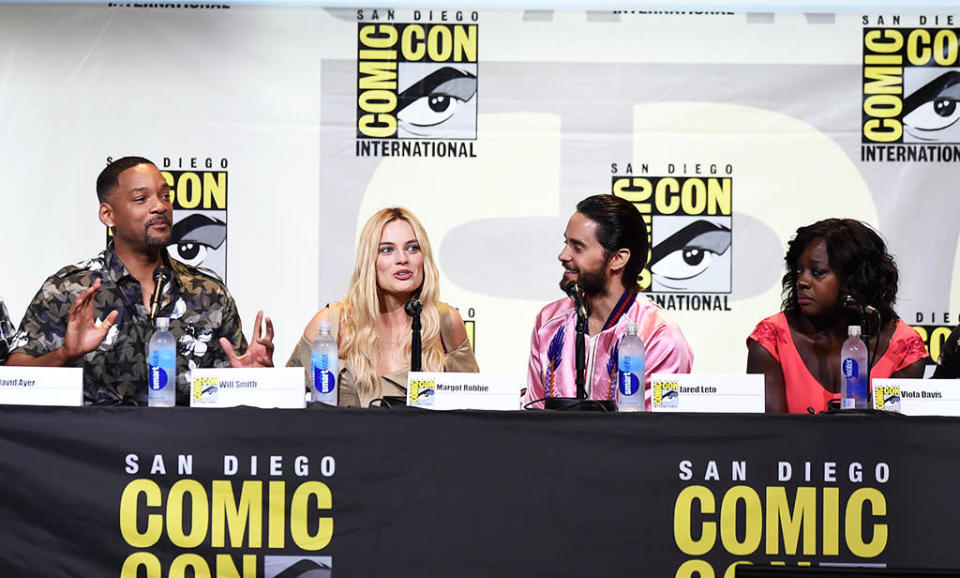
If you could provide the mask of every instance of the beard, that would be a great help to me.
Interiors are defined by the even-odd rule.
[[[170,240],[172,235],[171,221],[163,217],[158,217],[147,224],[144,234],[144,240],[147,248],[153,250],[158,250],[166,248],[170,244]],[[151,225],[159,221],[166,223],[168,227],[166,233],[159,233],[151,229]]]
[[[586,297],[594,297],[603,294],[605,290],[606,279],[605,272],[609,259],[597,268],[592,270],[571,269],[577,273],[577,281],[580,285],[583,292]],[[566,286],[569,282],[566,278],[562,278],[560,282],[560,288],[566,291]]]

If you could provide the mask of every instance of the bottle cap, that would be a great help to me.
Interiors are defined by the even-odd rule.
[[[849,326],[848,327],[848,336],[860,336],[861,333],[861,329],[859,325],[851,325]]]
[[[169,317],[157,317],[155,323],[156,329],[161,330],[168,330],[169,326]]]
[[[626,333],[629,335],[636,335],[638,331],[638,327],[636,323],[629,323],[627,324]]]
[[[330,332],[330,323],[328,322],[319,322],[318,325],[318,330],[320,334],[326,333],[329,334]]]

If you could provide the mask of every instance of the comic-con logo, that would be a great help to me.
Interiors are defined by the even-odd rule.
[[[161,173],[170,185],[173,204],[173,221],[171,243],[167,249],[171,257],[186,264],[211,270],[225,281],[227,258],[227,220],[228,188],[227,159],[205,159],[185,167],[181,157],[163,157],[160,168]]]
[[[644,174],[639,176],[613,174],[612,193],[634,203],[647,225],[650,244],[647,266],[641,273],[639,283],[642,288],[653,293],[730,293],[732,289],[732,165],[676,164],[670,163],[660,176]],[[684,167],[699,167],[704,174],[682,174]],[[618,172],[614,163],[613,172]]]
[[[450,17],[454,22],[427,22],[420,10],[412,13],[413,22],[368,21],[369,16],[359,10],[357,66],[356,133],[358,139],[476,139],[478,75],[477,69],[478,35],[477,13],[457,12]],[[415,156],[441,156],[424,152]],[[436,148],[423,146],[424,151]],[[358,141],[358,155],[362,145]]]
[[[862,161],[950,162],[960,160],[960,148],[934,145],[960,143],[960,69],[960,29],[942,28],[907,28],[865,27],[863,31]],[[927,18],[920,16],[919,23],[927,23]],[[864,25],[872,21],[865,15]]]

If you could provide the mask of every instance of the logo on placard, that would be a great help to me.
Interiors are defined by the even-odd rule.
[[[418,406],[433,406],[435,401],[436,385],[435,380],[412,380],[409,384],[409,388],[410,404]]]
[[[398,21],[394,10],[357,10],[358,36],[356,102],[356,156],[474,157],[473,141],[477,134],[478,68],[478,12],[413,10],[406,21]]]
[[[958,47],[960,29],[941,27],[941,24],[952,25],[952,18],[918,16],[909,16],[913,21],[904,23],[900,16],[863,16],[862,123],[862,139],[861,160],[876,162],[951,162],[960,161],[960,108],[960,51]]]
[[[678,382],[669,382],[653,381],[653,388],[652,405],[656,408],[678,408],[679,386]]]
[[[733,169],[731,164],[669,163],[660,171],[652,171],[646,162],[639,165],[635,174],[633,163],[628,163],[622,173],[617,163],[612,163],[611,193],[633,203],[647,225],[650,248],[646,268],[640,273],[639,284],[661,308],[675,310],[729,310],[728,297],[732,290],[732,227]]]
[[[157,166],[171,188],[171,199],[173,206],[173,221],[170,245],[166,248],[171,257],[187,265],[209,269],[226,282],[227,246],[228,162],[227,158],[163,157]],[[111,241],[108,231],[107,243]]]
[[[901,412],[901,388],[898,386],[879,386],[874,388],[874,399],[875,409],[896,412]]]

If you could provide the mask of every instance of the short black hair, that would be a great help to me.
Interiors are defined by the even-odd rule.
[[[785,258],[786,272],[782,280],[783,294],[782,310],[798,310],[797,293],[798,261],[805,248],[815,239],[825,240],[830,267],[839,279],[841,296],[850,295],[860,303],[873,306],[880,312],[884,323],[896,317],[893,307],[898,289],[898,270],[893,257],[889,254],[884,240],[872,227],[858,220],[831,218],[798,228],[795,236],[789,243]]]
[[[577,204],[576,210],[597,224],[596,232],[598,241],[604,249],[604,257],[608,259],[613,252],[624,248],[630,250],[630,257],[623,271],[622,281],[625,288],[635,288],[639,281],[639,275],[647,263],[649,248],[647,227],[639,211],[631,202],[611,194],[598,194],[584,199]]]
[[[113,190],[117,187],[119,175],[128,169],[141,164],[147,164],[155,166],[153,162],[143,157],[133,156],[127,156],[116,160],[107,165],[99,175],[97,179],[96,186],[97,195],[100,202],[105,202],[109,197]]]

